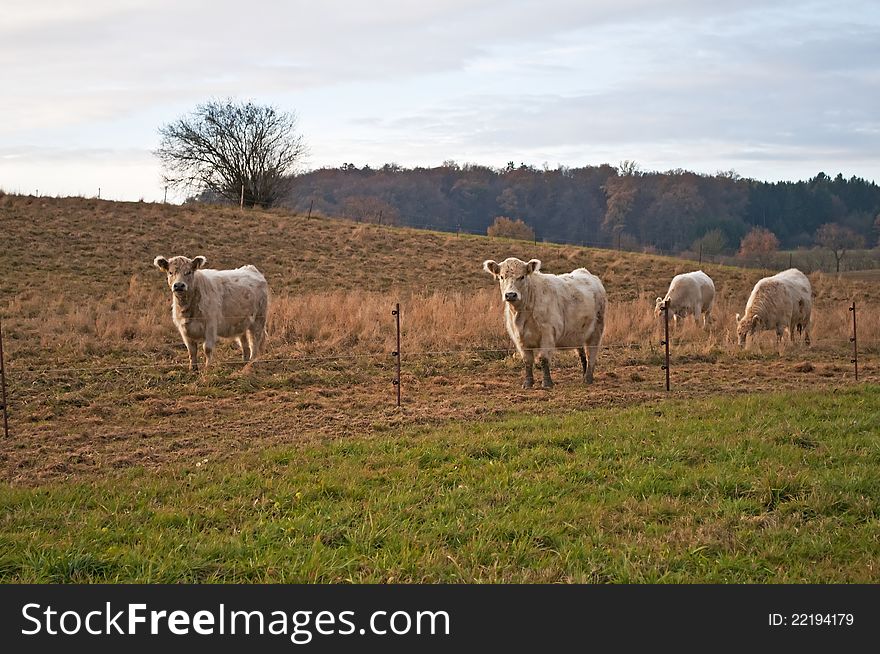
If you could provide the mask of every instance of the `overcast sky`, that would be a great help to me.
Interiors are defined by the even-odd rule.
[[[233,97],[295,111],[310,151],[305,169],[344,164],[435,166],[446,160],[502,167],[509,161],[554,167],[637,161],[642,170],[687,169],[705,173],[734,169],[742,176],[765,180],[806,179],[820,171],[880,181],[880,1],[861,1],[559,0],[288,1],[166,0],[4,0],[0,14],[0,188],[10,192],[96,195],[113,199],[162,200],[161,170],[151,151],[158,146],[157,129],[209,99]]]

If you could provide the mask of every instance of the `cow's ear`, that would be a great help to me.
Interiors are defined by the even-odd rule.
[[[540,270],[541,266],[541,261],[537,259],[531,259],[527,264],[527,275]]]
[[[206,257],[202,256],[196,256],[193,260],[193,269],[196,270],[205,266],[207,262]]]
[[[156,256],[152,264],[159,269],[166,272],[168,271],[169,265],[168,261],[165,257],[161,256]]]
[[[488,273],[496,277],[500,274],[500,265],[493,260],[487,260],[483,262],[483,269]]]

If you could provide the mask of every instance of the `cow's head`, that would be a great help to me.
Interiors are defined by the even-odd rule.
[[[750,318],[744,316],[742,317],[737,312],[736,317],[736,329],[738,346],[744,346],[748,337],[760,329],[762,324],[760,316],[755,315]]]
[[[161,256],[157,256],[154,260],[154,265],[167,274],[167,281],[169,286],[175,295],[184,296],[192,290],[195,271],[205,266],[207,259],[203,256],[198,256],[193,259],[190,259],[184,256],[177,256],[170,259]]]
[[[499,281],[502,299],[515,307],[528,300],[531,274],[540,270],[541,261],[537,259],[531,259],[528,263],[512,257],[505,260],[499,264],[493,260],[486,260],[483,264],[483,269]]]
[[[663,309],[664,299],[658,296],[655,301],[654,314],[655,317],[661,317]]]

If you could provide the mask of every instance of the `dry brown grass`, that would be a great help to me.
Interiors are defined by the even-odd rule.
[[[457,351],[508,350],[512,347],[503,326],[502,303],[495,288],[469,292],[451,291],[390,295],[379,292],[326,291],[274,297],[268,327],[269,339],[264,358],[273,359],[301,356],[333,356],[379,354],[395,349],[391,299],[400,300],[402,307],[402,334],[405,351],[410,354]],[[81,299],[61,295],[47,300],[34,293],[19,294],[7,307],[6,332],[13,345],[8,354],[12,367],[30,363],[39,368],[48,353],[69,365],[81,356],[126,353],[130,356],[155,354],[165,361],[179,350],[179,339],[170,318],[170,301],[159,281],[147,286],[138,275],[132,277],[121,297]],[[657,345],[662,336],[662,320],[653,316],[654,296],[644,293],[637,299],[609,302],[603,345],[607,348]],[[720,297],[705,330],[691,318],[669,325],[675,350],[679,354],[709,353],[720,349],[736,352],[734,315],[744,309],[739,299]],[[847,345],[851,330],[851,314],[845,301],[828,299],[816,302],[812,332],[814,346],[822,350]],[[864,346],[880,343],[880,306],[860,306],[860,338]],[[769,351],[777,346],[774,332],[760,334],[755,345]],[[225,360],[236,360],[232,354],[225,354]],[[187,360],[180,351],[179,362]]]

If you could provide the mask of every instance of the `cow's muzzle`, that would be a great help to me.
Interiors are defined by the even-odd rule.
[[[175,293],[185,293],[187,289],[185,283],[179,282],[175,282],[172,287],[172,291]]]
[[[507,302],[516,302],[519,298],[518,293],[514,292],[509,292],[505,293],[504,298]]]

